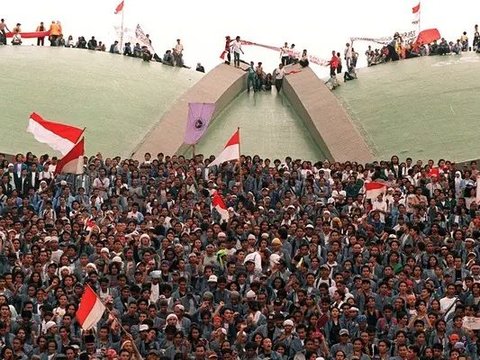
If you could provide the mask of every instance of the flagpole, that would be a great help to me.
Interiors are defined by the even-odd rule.
[[[192,147],[192,157],[195,158],[195,145],[197,144],[193,144]]]
[[[420,6],[419,10],[418,23],[418,32],[417,37],[419,33],[420,35],[421,27],[421,15],[422,9],[421,2],[419,2]]]
[[[125,333],[131,342],[133,347],[136,354],[137,355],[141,356],[141,355],[136,345],[132,335],[125,329],[118,318],[116,314],[111,311],[106,304],[104,304],[102,300],[95,291],[94,292],[97,296],[97,297],[104,306],[108,314],[112,316],[119,326],[121,330]]]
[[[241,144],[240,137],[240,127],[237,127],[238,136],[239,140],[239,146],[238,144],[239,150],[239,157],[237,161],[238,161],[239,172],[240,176],[240,183],[242,193],[244,191],[243,184],[243,179],[241,163],[241,149],[240,142]]]
[[[125,4],[125,0],[124,1],[122,10],[121,25],[121,29],[120,44],[120,48],[119,50],[122,55],[123,53],[123,46],[124,28],[124,20]]]

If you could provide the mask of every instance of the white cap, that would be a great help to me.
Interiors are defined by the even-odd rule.
[[[219,232],[217,236],[218,237],[226,237],[226,234],[223,232]]]
[[[275,254],[270,255],[270,261],[271,265],[273,264],[277,264],[277,266],[280,262],[280,260],[281,256],[277,254],[273,253]]]
[[[254,234],[249,234],[247,238],[249,240],[256,240],[256,238]]]
[[[218,280],[217,276],[215,275],[210,275],[209,280],[208,278],[208,282],[215,282],[215,284]]]
[[[108,248],[105,247],[101,249],[101,253],[105,252],[109,254],[110,253]]]
[[[56,322],[52,321],[48,321],[45,325],[45,330],[47,331],[54,326],[57,326]]]
[[[283,322],[283,326],[292,326],[293,328],[294,324],[293,321],[289,319],[288,319]]]
[[[246,294],[246,297],[249,298],[256,298],[256,294],[253,290],[249,290]]]
[[[123,261],[121,257],[119,256],[115,256],[114,258],[113,256],[112,262],[122,263]]]
[[[178,322],[178,318],[175,314],[171,313],[173,314],[169,314],[166,319],[166,321],[170,320],[171,319],[176,319]]]
[[[149,326],[146,324],[141,324],[139,327],[139,332],[146,331],[150,330],[149,329]]]

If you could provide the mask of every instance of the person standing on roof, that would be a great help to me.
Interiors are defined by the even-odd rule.
[[[229,65],[230,65],[231,61],[231,40],[230,36],[226,36],[225,39],[225,45],[223,57],[224,59],[226,55],[226,58],[225,63]]]
[[[289,52],[290,50],[287,42],[285,42],[283,47],[280,48],[280,54],[281,62],[284,66],[288,64],[289,62]]]
[[[235,40],[232,43],[231,47],[233,51],[234,55],[234,66],[236,67],[240,67],[240,53],[243,54],[245,54],[244,53],[241,46],[241,41],[240,36],[236,36]]]
[[[43,22],[40,22],[40,24],[36,29],[37,32],[45,32],[46,30],[46,29]],[[41,36],[37,38],[37,46],[44,46],[44,41],[45,37],[43,36]]]
[[[1,41],[3,45],[5,45],[7,44],[6,35],[6,31],[10,31],[6,24],[4,19],[1,19],[0,22],[0,32],[2,35]]]
[[[346,43],[346,47],[344,51],[344,58],[346,62],[346,65],[347,69],[350,68],[352,60],[353,55],[352,52],[352,48],[349,43]]]
[[[177,38],[177,43],[173,49],[173,54],[175,62],[175,65],[179,67],[183,67],[184,63],[183,62],[183,52],[184,48],[180,41],[182,40],[178,39]]]
[[[52,21],[52,22],[49,29],[50,34],[49,38],[51,47],[52,46],[57,46],[57,40],[60,36],[62,33],[62,29],[59,21],[55,22],[56,21]]]

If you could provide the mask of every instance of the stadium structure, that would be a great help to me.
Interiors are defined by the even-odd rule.
[[[3,130],[0,134],[0,152],[10,153],[31,151],[37,154],[51,151],[47,146],[37,142],[25,131],[30,113],[37,112],[45,118],[86,128],[86,149],[88,154],[100,152],[106,157],[117,156],[142,159],[144,152],[191,155],[191,148],[183,143],[189,102],[215,103],[216,109],[206,133],[196,146],[195,151],[206,155],[219,153],[227,140],[237,127],[241,127],[241,150],[243,154],[282,159],[286,156],[311,160],[350,161],[368,162],[374,159],[388,159],[394,154],[423,159],[445,157],[458,162],[480,157],[480,144],[476,139],[476,129],[480,122],[476,114],[476,96],[480,82],[478,69],[480,57],[472,52],[457,56],[435,56],[395,62],[358,70],[359,79],[345,83],[332,92],[325,85],[325,80],[318,78],[310,68],[294,68],[294,72],[286,77],[282,92],[246,92],[246,71],[222,63],[206,74],[113,54],[78,49],[19,46],[0,47],[3,61],[2,91],[4,100],[0,104]]]

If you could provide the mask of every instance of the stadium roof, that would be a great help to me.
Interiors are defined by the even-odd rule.
[[[37,112],[46,119],[86,127],[86,150],[88,154],[100,152],[106,156],[120,155],[129,156],[135,147],[161,118],[175,100],[202,77],[201,73],[185,69],[168,67],[155,63],[146,63],[139,59],[105,53],[79,49],[20,46],[0,46],[0,53],[2,57],[2,72],[1,89],[4,100],[0,102],[1,125],[0,140],[0,152],[12,153],[32,151],[37,154],[53,152],[49,147],[34,140],[33,136],[25,131],[31,112]]]
[[[480,126],[477,101],[480,88],[480,56],[474,53],[465,53],[461,55],[433,56],[374,66],[358,71],[359,79],[342,85],[334,91],[347,109],[355,124],[363,135],[377,158],[388,159],[394,154],[423,160],[445,158],[456,161],[480,158],[480,144],[477,130]]]

